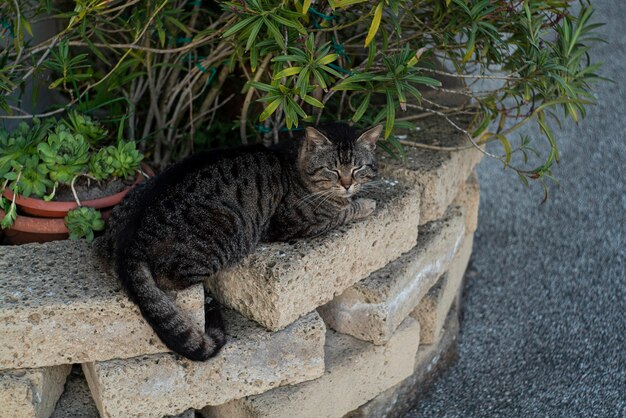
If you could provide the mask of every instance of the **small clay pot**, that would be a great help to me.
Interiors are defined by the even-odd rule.
[[[10,229],[4,230],[4,234],[9,243],[17,245],[35,242],[41,243],[58,240],[63,240],[69,238],[69,232],[65,224],[64,218],[69,211],[79,206],[74,202],[47,202],[41,199],[33,198],[26,198],[19,196],[16,200],[20,213],[16,218],[13,225]],[[103,219],[107,219],[115,205],[119,203],[132,188],[143,181],[143,175],[139,172],[134,183],[118,193],[97,199],[81,201],[81,206],[92,207],[101,211]],[[4,196],[8,199],[13,199],[13,194],[10,190],[5,189]],[[145,166],[141,168],[150,176],[154,175],[153,171]],[[0,210],[0,219],[6,215],[4,211]]]
[[[6,237],[11,244],[18,245],[35,242],[41,243],[50,241],[68,239],[69,233],[63,218],[38,218],[21,215],[18,215],[10,229],[4,231]],[[0,217],[4,216],[5,212],[0,209]]]
[[[37,198],[18,196],[15,202],[23,213],[40,217],[51,218],[64,218],[69,211],[79,207],[75,201],[47,201]],[[108,208],[114,206],[119,203],[130,190],[133,187],[141,182],[144,177],[138,172],[135,182],[121,191],[115,194],[96,199],[81,201],[81,205],[98,209]],[[13,192],[7,188],[3,194],[9,200],[13,199]]]
[[[18,215],[15,220],[11,228],[3,231],[6,238],[10,244],[17,245],[36,242],[41,243],[58,240],[64,240],[69,238],[69,231],[66,226],[63,218],[41,218],[22,215]],[[112,208],[102,212],[102,216],[105,220],[111,215]],[[4,216],[5,212],[0,209],[0,218]]]

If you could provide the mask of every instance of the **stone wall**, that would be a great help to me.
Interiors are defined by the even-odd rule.
[[[118,284],[92,257],[88,243],[67,241],[0,248],[0,418],[31,417],[216,417],[361,417],[400,416],[420,396],[434,376],[454,359],[462,281],[471,252],[478,208],[479,186],[473,170],[482,154],[474,149],[446,152],[409,147],[404,165],[381,154],[382,185],[372,195],[379,205],[372,217],[312,240],[262,245],[239,265],[204,284],[225,307],[228,342],[218,356],[203,363],[191,362],[167,351]],[[176,302],[202,325],[204,304],[203,288],[199,286],[178,293]],[[436,130],[421,133],[425,139],[447,147],[466,143],[452,128],[442,128],[440,120]]]

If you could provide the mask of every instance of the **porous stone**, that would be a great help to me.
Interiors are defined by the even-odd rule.
[[[328,302],[347,288],[412,248],[416,244],[419,215],[419,195],[417,190],[391,180],[382,180],[382,186],[371,197],[377,200],[377,210],[364,220],[347,225],[317,238],[292,242],[260,245],[255,252],[238,265],[206,281],[206,285],[221,303],[234,309],[271,330],[281,329],[303,315]]]
[[[460,249],[450,265],[448,270],[440,279],[437,284],[430,289],[426,295],[411,314],[411,316],[418,320],[422,329],[421,344],[432,344],[438,339],[449,311],[461,289],[463,278],[472,252],[473,238],[473,234],[465,235],[465,237]]]
[[[137,306],[129,299],[116,278],[106,272],[93,255],[89,243],[75,241],[59,241],[43,244],[31,244],[19,246],[5,246],[0,253],[0,347],[0,369],[36,367],[121,358],[168,351],[141,315]],[[204,296],[202,286],[198,285],[180,292],[176,296],[176,303],[191,316],[200,326],[204,327]]]
[[[67,379],[63,393],[56,405],[55,409],[50,418],[98,418],[99,416],[95,403],[91,395],[86,380],[79,365],[75,365]]]
[[[163,418],[195,418],[196,414],[194,410],[192,409],[190,409],[180,414],[173,416],[170,415]]]
[[[465,232],[463,208],[451,207],[443,218],[429,223],[420,228],[420,235],[415,247],[384,267],[378,270],[348,289],[318,310],[328,325],[338,331],[375,344],[383,344],[390,339],[396,329],[415,308],[419,302],[450,264],[461,245]]]
[[[251,321],[232,311],[226,310],[224,314],[227,331],[227,343],[217,356],[205,362],[193,362],[171,353],[150,355],[127,359],[83,364],[83,370],[99,411],[102,417],[161,417],[167,414],[178,414],[190,408],[198,409],[208,405],[219,405],[234,399],[267,391],[280,386],[298,383],[321,376],[324,371],[324,343],[326,331],[324,323],[316,312],[310,313],[281,331],[272,334]]]
[[[405,416],[407,412],[413,408],[429,389],[433,382],[453,364],[457,357],[459,327],[458,310],[454,307],[448,314],[444,328],[439,340],[435,344],[425,345],[420,345],[415,360],[415,368],[412,375],[393,387],[383,392],[367,403],[345,415],[344,418],[400,418]]]
[[[409,316],[397,330],[392,339],[384,346],[376,346],[333,331],[328,331],[326,341],[326,372],[318,379],[294,386],[280,388],[258,395],[235,400],[223,405],[205,408],[202,412],[205,417],[218,418],[270,417],[275,418],[308,418],[340,417],[411,375],[419,342],[419,324]]]
[[[475,167],[480,161],[483,155],[478,149],[471,147],[460,150],[450,151],[433,150],[409,146],[405,146],[406,159],[400,159],[394,158],[383,151],[379,151],[378,158],[380,171],[383,175],[404,180],[408,183],[417,185],[421,192],[420,207],[420,225],[433,221],[441,217],[457,195]],[[469,143],[467,137],[452,126],[443,117],[433,116],[419,121],[418,130],[412,131],[408,136],[407,140],[425,144],[446,147],[467,147]],[[469,123],[472,116],[464,115],[449,117],[457,124],[465,128]]]
[[[55,409],[50,418],[100,418],[95,402],[91,396],[87,382],[83,373],[79,365],[74,365],[71,373],[66,382],[64,391],[56,405]],[[190,409],[178,415],[168,415],[162,418],[195,418],[195,411]]]
[[[478,178],[475,170],[469,177],[452,204],[454,206],[460,206],[465,208],[465,218],[466,232],[471,233],[475,232],[477,228],[479,204],[480,198],[480,187]]]
[[[63,391],[65,380],[71,369],[71,365],[60,365],[60,366],[32,369],[6,370],[0,371],[0,418],[48,418],[53,411],[56,403]]]

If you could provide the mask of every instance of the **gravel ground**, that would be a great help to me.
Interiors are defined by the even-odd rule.
[[[465,294],[458,362],[435,384],[430,393],[407,417],[626,417],[626,155],[624,138],[626,134],[626,1],[594,1],[597,9],[594,19],[608,23],[602,30],[609,43],[596,46],[593,56],[606,64],[600,73],[616,82],[597,84],[598,105],[590,109],[588,116],[578,127],[570,124],[558,133],[562,161],[555,173],[560,181],[546,204],[539,206],[542,194],[538,188],[526,189],[512,172],[503,173],[500,163],[485,159],[478,169],[482,191],[479,224]]]

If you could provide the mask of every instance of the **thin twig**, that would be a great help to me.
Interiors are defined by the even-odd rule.
[[[469,79],[478,79],[501,80],[505,80],[516,81],[521,80],[523,78],[509,75],[484,75],[462,74],[452,73],[440,70],[430,68],[422,67],[415,67],[421,70],[437,74],[456,78]]]
[[[452,147],[438,146],[421,143],[407,140],[397,140],[400,144],[418,148],[422,148],[431,150],[440,151],[444,151],[448,152],[459,151],[465,150],[473,148],[473,145],[469,145],[457,147]]]
[[[240,136],[242,144],[247,144],[247,132],[246,134],[247,116],[248,110],[252,101],[252,97],[256,89],[253,87],[251,85],[245,97],[242,108],[240,118]],[[253,81],[258,82],[263,74],[271,59],[273,55],[269,54],[264,59],[257,69],[254,77]]]
[[[18,38],[17,43],[19,47],[18,55],[15,61],[15,65],[11,69],[9,72],[9,76],[14,72],[21,59],[24,49],[24,48],[20,41],[21,31],[21,14],[18,1],[14,0],[14,4],[16,8],[17,18],[17,31],[16,33]]]
[[[472,146],[478,150],[485,155],[489,156],[496,159],[501,160],[501,157],[494,154],[488,152],[476,143],[476,139],[472,136],[470,132],[459,126],[453,121],[444,113],[431,109],[426,108],[419,105],[411,104],[407,104],[407,107],[416,108],[426,112],[432,113],[437,115],[443,118],[452,126],[457,130],[465,135],[467,139],[471,142]]]

